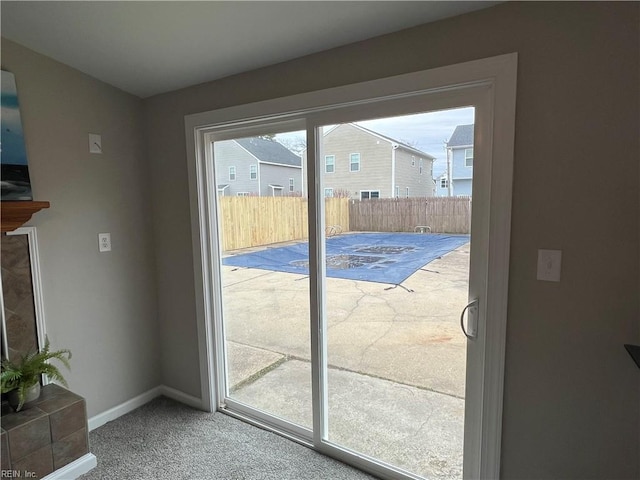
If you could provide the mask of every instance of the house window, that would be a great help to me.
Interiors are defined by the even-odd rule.
[[[360,154],[358,153],[352,153],[350,156],[350,172],[359,172],[360,170]]]
[[[440,187],[444,189],[447,189],[449,184],[448,179],[444,177],[440,179]]]
[[[363,190],[361,191],[360,192],[360,199],[363,200],[372,199],[376,199],[380,197],[380,191],[378,190],[375,191],[371,190]]]
[[[423,171],[423,161],[421,158],[419,161],[419,174],[422,175]]]
[[[407,199],[409,196],[409,187],[406,187],[405,194]]]
[[[324,191],[324,195],[326,198],[330,198],[333,197],[333,188],[325,188]]]
[[[411,161],[411,166],[414,167],[415,167],[415,158],[413,155]]]
[[[255,165],[250,165],[250,179],[252,180],[256,180],[257,178],[257,165],[253,164]]]
[[[293,192],[294,190],[294,178],[289,178],[289,192]]]
[[[473,165],[473,148],[468,148],[466,149],[465,150],[465,166],[468,167],[472,167]]]
[[[230,166],[228,172],[229,170],[229,181],[235,181],[236,179],[236,167],[234,166]]]
[[[401,187],[397,186],[395,188],[395,197],[398,198],[400,194],[400,188]]]
[[[335,169],[335,156],[333,155],[329,155],[325,156],[325,172],[328,173],[334,173]]]

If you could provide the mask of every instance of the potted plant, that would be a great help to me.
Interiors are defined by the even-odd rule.
[[[21,356],[18,361],[13,362],[8,359],[2,359],[0,378],[2,393],[9,393],[8,399],[9,403],[16,412],[21,410],[26,403],[36,400],[40,395],[40,377],[44,374],[51,380],[58,381],[67,387],[67,383],[56,366],[48,363],[51,359],[59,360],[66,368],[70,369],[69,360],[71,356],[71,352],[65,348],[51,353],[49,339],[45,336],[45,344],[41,351],[33,351]]]

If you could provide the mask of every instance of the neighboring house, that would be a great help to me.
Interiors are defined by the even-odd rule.
[[[446,171],[435,178],[436,196],[449,196],[449,177]]]
[[[298,196],[303,194],[302,169],[301,158],[276,141],[257,137],[244,138],[214,142],[214,157],[216,180],[219,196]]]
[[[472,196],[472,190],[474,123],[467,125],[458,125],[446,145],[447,159],[447,170],[441,175],[436,178],[436,196]]]
[[[433,196],[435,191],[432,172],[434,157],[403,143],[352,123],[347,123],[336,126],[325,133],[322,149],[323,153],[321,158],[325,196],[346,195],[353,199]]]

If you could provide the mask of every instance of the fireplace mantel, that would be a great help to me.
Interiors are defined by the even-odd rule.
[[[49,208],[51,204],[47,201],[1,201],[0,204],[1,230],[3,233],[12,231],[20,227],[25,223],[30,220],[33,214],[45,208]]]

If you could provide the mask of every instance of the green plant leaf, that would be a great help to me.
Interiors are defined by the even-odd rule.
[[[40,381],[41,375],[46,375],[49,379],[57,381],[67,386],[67,383],[57,366],[48,362],[51,360],[57,360],[70,371],[70,365],[69,360],[72,356],[70,350],[66,349],[51,352],[49,339],[45,335],[45,341],[43,347],[40,351],[31,351],[21,356],[20,360],[13,362],[7,359],[2,360],[1,365],[0,380],[2,393],[6,393],[17,389],[20,402],[20,409],[25,400],[27,390],[36,383]]]

